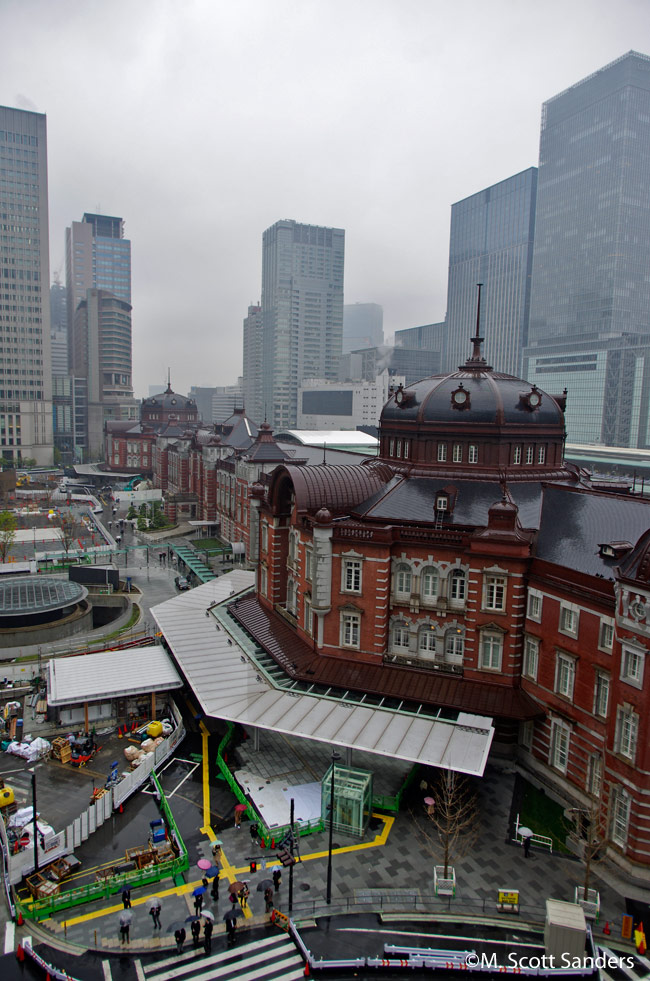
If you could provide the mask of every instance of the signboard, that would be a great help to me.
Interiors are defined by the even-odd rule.
[[[510,890],[500,889],[498,892],[498,903],[505,905],[519,905],[519,890]]]

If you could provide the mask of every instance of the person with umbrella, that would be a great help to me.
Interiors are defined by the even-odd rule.
[[[132,913],[125,908],[125,911],[120,916],[119,922],[120,926],[120,935],[122,943],[129,943],[130,939],[129,934],[132,917]]]
[[[152,918],[153,922],[153,928],[161,929],[160,913],[161,911],[161,900],[157,897],[152,897],[150,903],[149,914]]]
[[[236,804],[234,811],[234,825],[236,829],[241,829],[241,822],[243,813],[247,810],[247,805],[243,804]]]
[[[221,859],[222,841],[218,839],[216,839],[212,846],[212,852],[213,858],[215,863]]]
[[[201,928],[201,924],[200,919],[197,918],[192,921],[191,926],[191,930],[193,941],[194,948],[198,948],[199,944]]]
[[[174,936],[177,948],[177,953],[181,954],[183,949],[183,945],[185,941],[186,937],[186,932],[184,927],[180,927],[175,931]]]
[[[199,916],[201,912],[203,901],[203,895],[207,889],[202,885],[193,890],[195,914]]]
[[[234,943],[236,930],[237,926],[236,921],[237,915],[236,911],[233,909],[228,911],[224,916],[229,943]]]
[[[268,886],[264,892],[264,898],[266,906],[266,913],[270,913],[272,911],[274,903],[274,891],[272,886]]]

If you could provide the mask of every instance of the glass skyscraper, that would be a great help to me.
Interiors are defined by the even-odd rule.
[[[574,442],[598,442],[611,445],[650,446],[650,419],[647,412],[650,383],[650,57],[631,51],[545,103],[542,116],[533,275],[528,342],[524,363],[525,377],[549,391],[568,389],[566,420],[569,439]]]
[[[345,232],[341,229],[302,224],[292,220],[280,220],[263,233],[262,295],[261,299],[263,340],[262,405],[265,417],[275,430],[296,427],[298,388],[303,379],[314,378],[337,380],[342,344]],[[245,380],[248,366],[244,363]]]
[[[454,371],[465,362],[470,353],[470,339],[475,333],[477,305],[477,283],[483,283],[481,299],[481,332],[485,338],[484,355],[496,371],[520,375],[522,350],[527,340],[537,180],[537,168],[530,168],[452,205],[451,217],[447,312],[443,370]]]
[[[47,153],[46,117],[42,114],[0,106],[0,209],[2,233],[0,237],[0,456],[15,462],[31,457],[43,465],[51,465],[53,450],[49,271]]]

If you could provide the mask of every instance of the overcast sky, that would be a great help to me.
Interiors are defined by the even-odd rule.
[[[299,0],[0,0],[0,103],[48,114],[51,271],[64,277],[64,228],[90,210],[123,217],[132,246],[134,379],[135,395],[146,396],[149,384],[162,383],[170,366],[173,389],[186,394],[191,385],[233,384],[242,369],[242,321],[249,303],[260,300],[262,231],[281,217],[346,229],[345,301],[382,303],[386,333],[445,317],[450,204],[537,163],[541,103],[631,49],[650,54],[650,2],[643,0]]]

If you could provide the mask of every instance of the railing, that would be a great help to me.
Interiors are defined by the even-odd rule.
[[[519,813],[516,817],[515,834],[513,840],[523,845],[523,839],[526,838],[532,843],[540,847],[548,848],[551,854],[553,850],[553,842],[552,837],[540,835],[535,833],[528,835],[522,835],[520,831],[521,824],[520,826]]]

